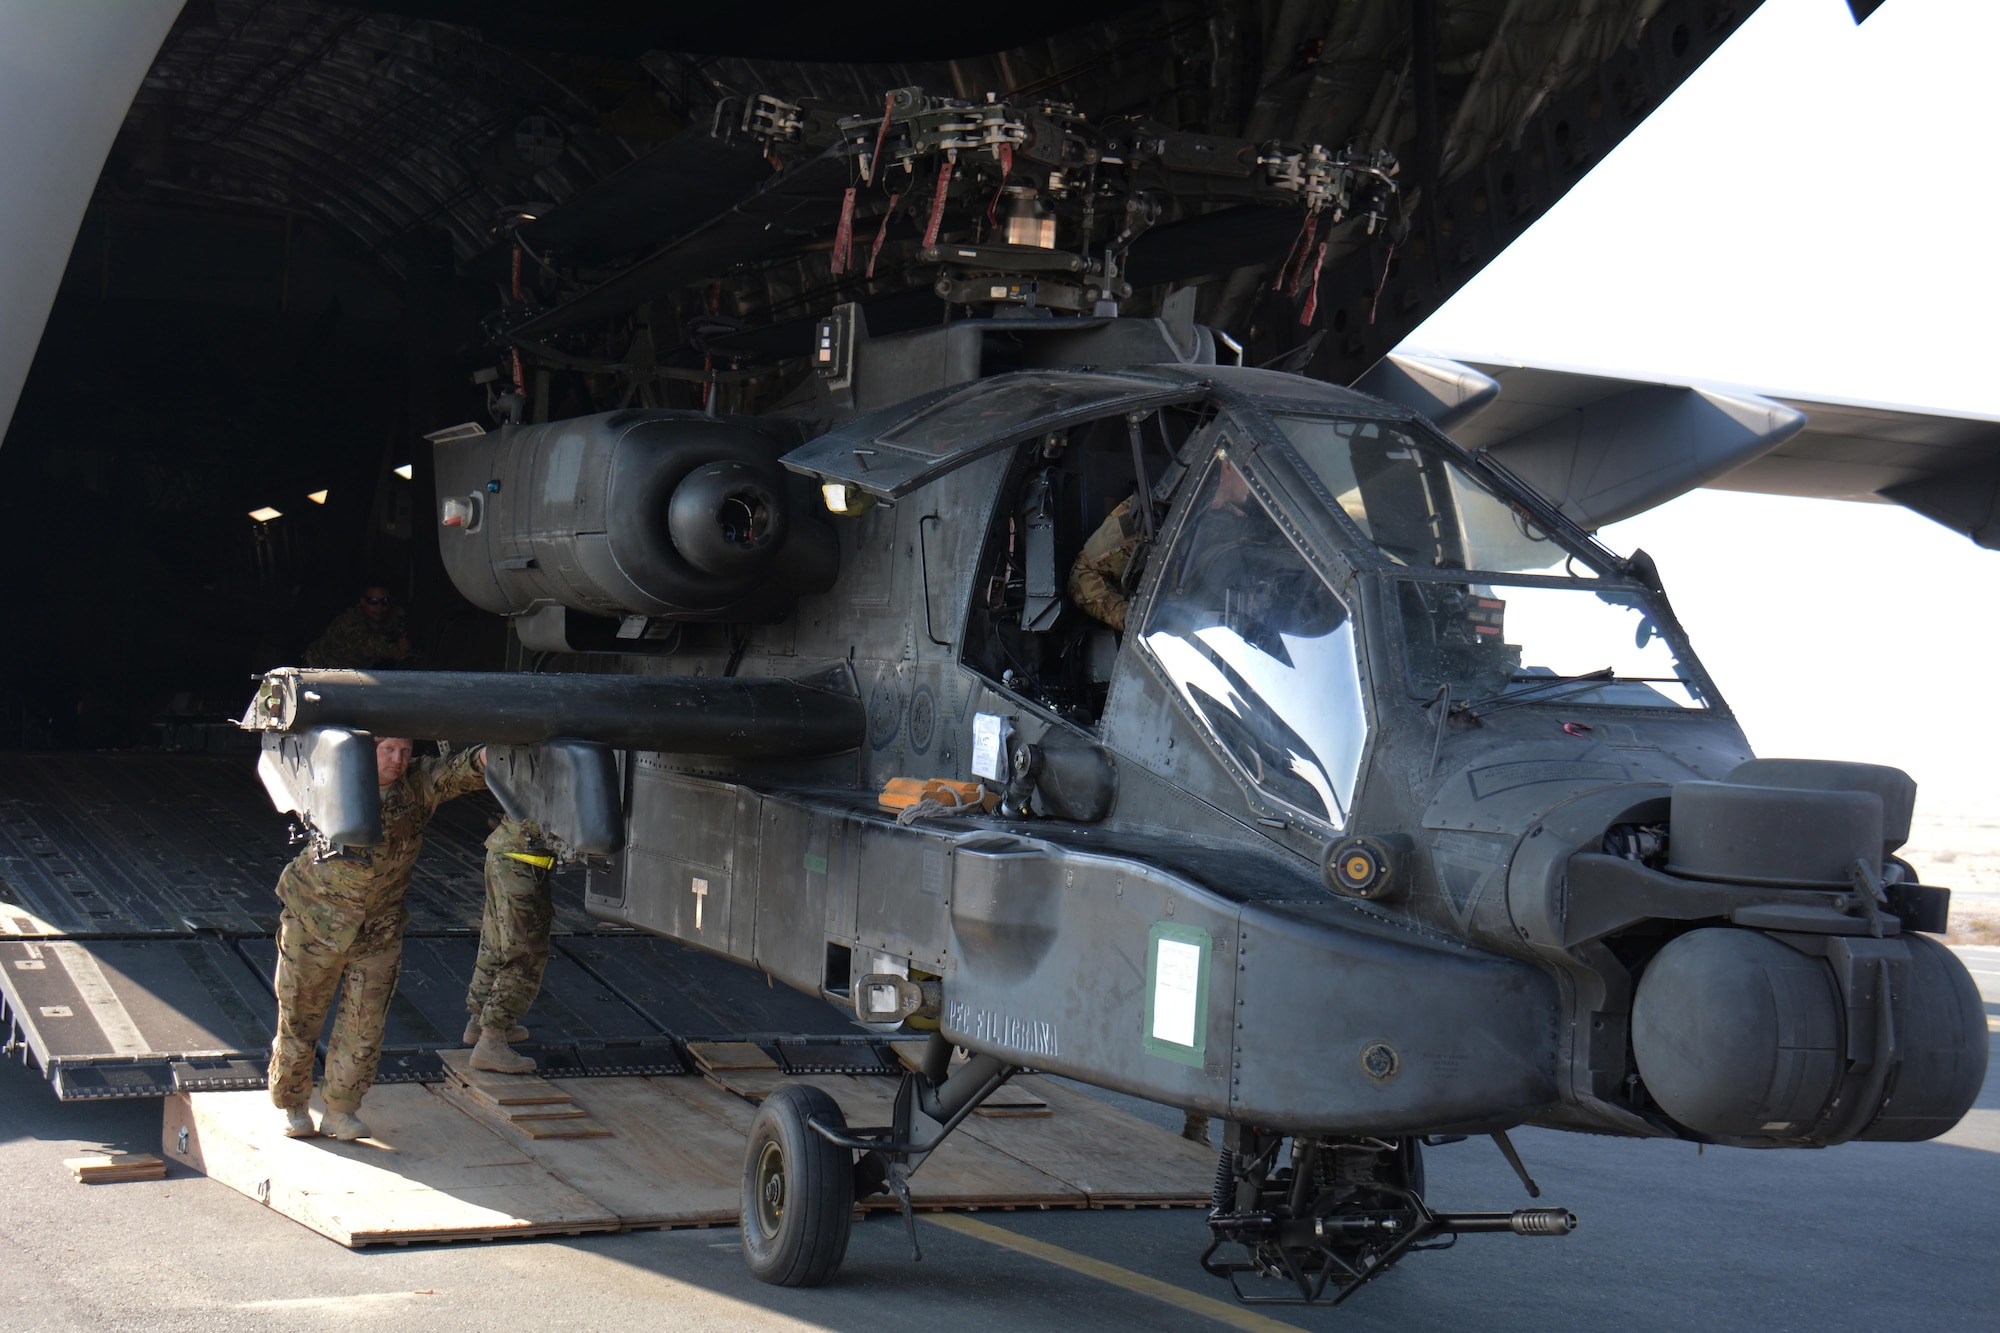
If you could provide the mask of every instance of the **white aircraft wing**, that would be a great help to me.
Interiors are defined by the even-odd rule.
[[[1652,507],[1698,486],[1792,496],[1901,504],[1989,547],[2000,548],[2000,418],[1855,401],[1812,398],[1733,386],[1610,375],[1565,367],[1443,357],[1399,351],[1378,364],[1357,386],[1423,411],[1468,449],[1487,451],[1591,529]]]

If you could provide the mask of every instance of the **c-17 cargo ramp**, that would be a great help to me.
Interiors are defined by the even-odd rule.
[[[0,773],[0,1026],[10,1051],[42,1068],[62,1100],[164,1097],[163,1152],[348,1247],[736,1222],[745,1139],[759,1099],[786,1080],[807,1080],[831,1092],[853,1124],[885,1120],[899,1065],[896,1044],[844,1021],[834,1008],[696,950],[627,930],[597,930],[557,884],[558,917],[546,985],[531,1014],[539,1078],[472,1072],[457,1044],[480,911],[482,844],[492,814],[483,797],[448,804],[431,828],[409,899],[412,920],[379,1083],[364,1105],[375,1137],[353,1144],[285,1138],[261,1084],[273,1015],[273,885],[290,849],[247,758],[145,754],[19,755]],[[1206,1206],[1211,1154],[1064,1084],[1027,1075],[999,1094],[911,1180],[915,1208]]]
[[[269,981],[275,959],[276,879],[295,849],[256,776],[251,758],[137,753],[14,755],[0,769],[0,1030],[6,1049],[41,1068],[63,1100],[262,1088],[275,1008]],[[575,878],[558,877],[551,961],[532,1017],[537,1040],[527,1048],[553,1077],[680,1073],[680,1042],[708,1037],[811,1035],[836,1044],[867,1037],[832,1008],[690,948],[624,928],[602,929],[581,911]],[[498,812],[483,794],[446,804],[429,829],[406,902],[410,915],[400,987],[388,1018],[380,1083],[441,1080],[437,1050],[457,1047],[483,900],[483,842]]]

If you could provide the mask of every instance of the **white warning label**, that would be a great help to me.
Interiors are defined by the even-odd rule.
[[[1196,1045],[1197,1007],[1202,949],[1196,944],[1164,938],[1157,941],[1152,1035],[1158,1040],[1191,1048]]]

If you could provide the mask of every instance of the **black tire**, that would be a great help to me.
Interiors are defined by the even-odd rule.
[[[828,1142],[807,1123],[809,1116],[832,1128],[845,1128],[844,1116],[828,1093],[807,1084],[781,1086],[765,1098],[751,1128],[745,1160],[741,1211],[742,1249],[751,1273],[765,1283],[793,1287],[822,1285],[834,1275],[844,1258],[850,1236],[854,1198],[853,1152]]]

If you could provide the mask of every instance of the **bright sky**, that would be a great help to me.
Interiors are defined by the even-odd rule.
[[[1724,382],[1786,392],[2000,416],[1992,321],[2000,307],[2000,264],[1992,231],[2000,206],[1992,52],[2000,49],[2000,1],[1892,0],[1857,28],[1843,0],[1767,0],[1738,33],[1536,226],[1411,336],[1408,346],[1437,352]],[[1919,780],[1921,811],[2000,812],[2000,719],[1985,695],[2000,656],[2000,556],[1901,508],[1701,491],[1603,531],[1614,550],[1643,547],[1656,557],[1677,612],[1759,753],[1891,762]]]

